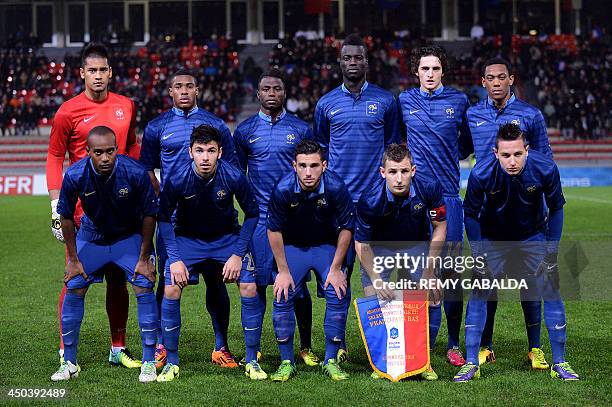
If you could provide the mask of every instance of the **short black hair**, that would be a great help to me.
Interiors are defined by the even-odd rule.
[[[342,47],[347,46],[359,46],[363,47],[367,49],[366,45],[363,39],[359,34],[355,33],[350,33],[344,40],[342,44]]]
[[[485,62],[482,66],[481,71],[481,75],[484,79],[485,73],[485,71],[488,66],[500,64],[501,65],[505,65],[508,71],[508,75],[512,75],[512,67],[511,63],[507,60],[501,57],[494,57],[485,61]]]
[[[386,147],[383,156],[381,166],[384,168],[386,161],[391,161],[399,163],[407,157],[412,165],[413,161],[412,155],[406,145],[402,144],[392,143]]]
[[[114,132],[111,128],[106,126],[101,125],[95,127],[90,130],[87,136],[87,140],[89,141],[90,137],[97,136],[101,136],[112,135],[115,140],[116,140],[116,136]]]
[[[277,68],[272,68],[267,71],[261,74],[258,80],[258,88],[261,83],[261,82],[264,78],[269,77],[280,79],[283,84],[283,87],[285,87],[285,83],[283,73]]]
[[[81,56],[81,66],[85,66],[87,58],[92,57],[105,58],[110,63],[109,54],[107,48],[103,44],[97,43],[89,43],[83,50]]]
[[[195,74],[191,71],[187,69],[183,68],[180,68],[172,74],[170,78],[170,82],[168,83],[172,84],[176,77],[181,76],[190,76],[194,78],[194,82],[197,82]]]
[[[299,142],[295,148],[294,159],[297,160],[297,156],[301,154],[307,154],[305,155],[315,154],[319,154],[322,160],[324,159],[323,154],[323,149],[316,141],[306,139]]]
[[[522,139],[524,146],[526,143],[526,139],[524,134],[518,124],[514,123],[505,123],[499,127],[496,138],[495,144],[495,148],[498,149],[499,141],[514,141],[520,139]]]
[[[447,73],[449,68],[447,55],[445,50],[442,46],[436,45],[426,45],[428,46],[414,47],[411,53],[410,62],[412,73],[417,73],[421,58],[429,56],[433,56],[437,57],[440,61],[442,69],[442,73]]]
[[[216,128],[206,124],[203,124],[194,128],[191,134],[190,139],[190,149],[196,143],[203,144],[207,144],[213,141],[217,143],[220,148],[221,146],[221,137],[220,133]]]

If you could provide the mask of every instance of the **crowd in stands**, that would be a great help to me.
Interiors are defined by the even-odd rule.
[[[241,105],[242,82],[236,45],[222,37],[213,36],[200,45],[188,40],[180,44],[155,39],[136,51],[131,51],[123,47],[114,47],[111,51],[111,65],[113,69],[113,78],[110,86],[111,90],[132,98],[137,106],[137,130],[142,131],[147,123],[163,111],[171,107],[171,101],[167,94],[169,76],[181,66],[190,69],[198,75],[199,92],[198,105],[229,122],[235,121]],[[51,60],[44,55],[44,49],[22,45],[0,48],[0,135],[20,135],[38,131],[38,126],[50,123],[59,105],[83,90],[83,82],[79,76],[80,57],[78,53],[66,54],[61,62]]]
[[[469,53],[449,56],[450,71],[445,75],[444,83],[460,89],[469,95],[473,104],[487,95],[481,85],[480,68],[485,60],[494,56],[501,56],[510,60],[514,66],[515,90],[520,97],[539,107],[543,112],[549,127],[559,129],[562,136],[568,138],[599,138],[608,136],[612,123],[609,101],[610,97],[610,70],[612,63],[612,51],[608,35],[578,39],[572,35],[531,37],[499,36],[475,38]],[[308,121],[312,120],[313,111],[319,97],[341,83],[341,75],[337,62],[341,41],[332,37],[321,39],[308,39],[302,35],[287,35],[270,53],[269,63],[286,71],[288,93],[287,110]],[[369,50],[369,80],[390,90],[396,94],[407,88],[418,86],[418,79],[410,71],[409,56],[412,48],[428,43],[427,39],[416,37],[412,39],[407,32],[400,35],[365,37]]]

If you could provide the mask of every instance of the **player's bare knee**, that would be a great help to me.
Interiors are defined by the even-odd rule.
[[[146,287],[141,287],[136,285],[132,285],[135,295],[138,295],[147,293],[152,292],[152,288]]]
[[[166,285],[164,291],[164,297],[171,300],[176,300],[181,298],[181,292],[182,292],[181,288],[176,285]]]
[[[256,296],[257,294],[257,287],[255,283],[240,283],[239,287],[240,291],[240,296],[242,297],[251,298]]]

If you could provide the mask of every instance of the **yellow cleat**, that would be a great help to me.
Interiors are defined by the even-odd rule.
[[[342,370],[338,363],[335,359],[329,359],[326,364],[321,364],[323,373],[329,376],[332,380],[337,381],[348,380],[349,376],[346,372]]]
[[[319,359],[310,348],[305,348],[299,351],[299,357],[306,365],[311,366],[317,366],[321,363]]]
[[[156,381],[159,382],[169,382],[174,380],[174,379],[179,377],[179,366],[171,363],[167,363],[164,367],[162,371],[157,377]]]
[[[348,354],[347,350],[340,348],[338,351],[337,355],[337,359],[336,359],[339,364],[344,363],[346,363],[348,360]]]
[[[492,364],[496,362],[496,360],[494,352],[490,349],[486,347],[481,347],[479,352],[478,355],[479,365],[481,366],[490,363]]]
[[[142,362],[134,357],[126,347],[117,352],[110,351],[109,358],[110,365],[123,366],[127,368],[141,368]]]
[[[270,375],[270,379],[273,381],[284,382],[288,381],[289,379],[297,374],[297,370],[294,364],[289,360],[283,360],[280,365],[276,372],[275,372]]]
[[[433,381],[438,380],[438,376],[434,370],[433,370],[430,365],[427,370],[421,373],[421,378],[427,381]]]
[[[532,369],[540,370],[544,370],[549,369],[549,365],[545,359],[544,352],[539,348],[532,348],[528,355],[528,363],[531,365]]]
[[[245,375],[251,379],[252,380],[264,380],[268,378],[268,376],[265,371],[262,370],[260,366],[256,361],[252,361],[248,363],[247,363],[245,367]]]

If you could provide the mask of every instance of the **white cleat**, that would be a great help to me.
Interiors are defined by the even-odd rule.
[[[155,362],[150,361],[152,362],[144,362],[141,367],[141,371],[139,377],[139,381],[142,383],[147,383],[156,381],[157,377]]]
[[[64,361],[61,365],[59,369],[51,376],[51,381],[63,381],[70,380],[76,378],[81,370],[78,364],[76,366],[69,361]]]

